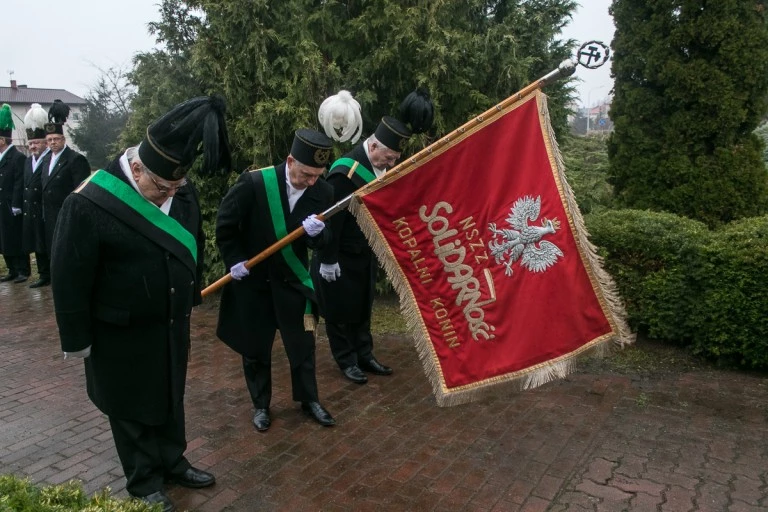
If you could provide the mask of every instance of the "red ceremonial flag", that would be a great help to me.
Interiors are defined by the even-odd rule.
[[[440,149],[429,150],[423,159],[405,163],[372,184],[359,190],[351,207],[400,296],[402,309],[440,406],[468,402],[489,386],[517,380],[523,388],[534,387],[567,374],[573,358],[613,340],[621,344],[631,341],[622,308],[610,277],[602,270],[599,260],[588,240],[582,218],[567,182],[549,122],[545,96],[538,89],[486,120],[478,119],[472,127],[458,129]]]

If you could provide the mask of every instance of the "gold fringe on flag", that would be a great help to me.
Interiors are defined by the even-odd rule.
[[[384,186],[394,178],[389,172],[356,193],[349,207],[400,298],[400,309],[409,330],[413,335],[416,348],[439,406],[452,406],[477,400],[501,383],[508,384],[519,390],[531,389],[573,373],[575,359],[589,354],[604,356],[612,344],[622,347],[633,342],[634,338],[626,322],[626,313],[614,281],[602,267],[602,261],[594,245],[589,242],[587,229],[571,188],[566,180],[565,169],[549,118],[546,96],[538,88],[530,94],[536,94],[539,108],[539,116],[552,169],[584,265],[602,308],[613,332],[602,336],[563,356],[514,372],[451,389],[447,388],[426,327],[422,319],[416,298],[407,280],[372,216],[358,195],[368,193]],[[466,125],[451,134],[451,140],[442,139],[433,145],[439,148],[433,152],[428,148],[420,153],[419,164],[428,161],[472,134],[478,129],[515,108],[526,99],[527,95],[499,109],[492,115],[476,118],[474,127],[466,129]],[[411,168],[417,163],[415,158],[396,167],[396,175]]]
[[[634,343],[636,336],[630,329],[626,321],[627,314],[623,303],[614,280],[603,268],[603,260],[599,255],[596,247],[589,240],[589,235],[583,217],[576,201],[574,192],[567,181],[564,162],[561,155],[550,120],[546,96],[542,94],[540,102],[540,119],[544,124],[544,132],[547,136],[545,141],[551,158],[561,192],[576,238],[587,271],[594,285],[595,279],[599,285],[595,288],[604,311],[610,312],[606,316],[617,336],[612,340],[621,347]]]

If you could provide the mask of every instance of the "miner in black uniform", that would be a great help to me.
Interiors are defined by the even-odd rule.
[[[90,166],[86,157],[67,146],[64,131],[64,125],[70,113],[69,107],[60,100],[55,100],[48,112],[49,121],[45,126],[47,145],[51,152],[43,159],[41,179],[43,200],[43,216],[45,232],[46,253],[51,255],[53,236],[60,209],[65,199],[90,173]]]
[[[375,257],[364,235],[351,213],[344,211],[333,216],[329,221],[333,237],[331,242],[317,252],[313,262],[312,274],[318,291],[321,313],[325,319],[327,333],[333,357],[346,378],[360,384],[367,382],[366,372],[378,375],[391,375],[393,370],[378,361],[373,353],[373,341],[370,328],[375,281],[378,267]],[[386,116],[380,122],[373,135],[332,164],[327,179],[334,191],[334,200],[339,201],[372,181],[394,165],[400,157],[402,149],[411,135],[411,130],[403,123],[394,117]]]
[[[329,219],[332,241],[313,254],[312,275],[318,294],[321,313],[324,317],[331,350],[334,358],[345,378],[362,385],[368,381],[365,372],[384,376],[391,375],[393,370],[378,361],[373,352],[373,340],[371,332],[371,318],[378,263],[365,237],[351,213],[343,211]],[[327,179],[334,191],[334,201],[339,201],[379,177],[395,165],[412,134],[425,132],[432,126],[434,111],[428,92],[422,88],[418,88],[404,99],[400,106],[400,119],[390,116],[383,117],[373,135],[332,164]]]
[[[28,254],[23,252],[22,237],[23,172],[25,157],[12,143],[12,133],[14,126],[11,109],[8,104],[3,104],[0,110],[0,252],[3,256],[9,272],[6,276],[0,278],[0,282],[12,281],[18,283],[26,281],[30,273],[30,263]]]
[[[217,244],[234,280],[225,286],[221,300],[217,334],[219,338],[242,356],[244,376],[255,410],[252,421],[257,431],[266,431],[270,427],[271,377],[271,355],[275,334],[278,328],[290,363],[293,400],[301,403],[301,409],[322,425],[331,426],[336,422],[319,402],[315,370],[315,347],[316,301],[312,282],[308,270],[308,248],[321,247],[330,237],[322,222],[314,216],[332,205],[333,190],[321,178],[330,159],[332,143],[328,137],[314,130],[296,130],[289,157],[277,166],[245,171],[226,195],[219,207],[216,230]],[[245,262],[302,225],[306,233],[261,263],[248,270]]]
[[[183,397],[190,349],[190,315],[193,307],[201,302],[204,236],[197,192],[185,177],[201,149],[205,154],[202,172],[210,172],[230,166],[223,100],[216,97],[201,97],[182,102],[151,125],[139,147],[130,148],[106,169],[97,171],[64,201],[54,238],[51,262],[53,297],[64,357],[84,357],[87,389],[90,399],[108,417],[118,454],[127,480],[126,489],[133,496],[150,503],[160,503],[165,511],[173,510],[173,504],[163,490],[164,481],[195,489],[215,484],[215,476],[193,467],[184,456],[186,445]]]
[[[42,207],[42,185],[41,178],[44,158],[50,151],[47,146],[46,135],[44,127],[48,120],[47,114],[40,104],[34,103],[25,116],[24,122],[28,141],[29,155],[26,160],[24,169],[23,216],[23,235],[22,246],[25,254],[34,253],[39,276],[38,280],[31,284],[30,289],[50,285],[50,256],[46,246]]]

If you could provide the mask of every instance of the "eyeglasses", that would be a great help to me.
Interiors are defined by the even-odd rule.
[[[155,179],[150,171],[147,170],[146,173],[154,184],[160,193],[166,196],[173,192],[177,191],[184,186],[188,183],[185,177],[180,184],[171,186],[167,186],[159,184]]]

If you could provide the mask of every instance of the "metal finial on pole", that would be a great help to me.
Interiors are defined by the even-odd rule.
[[[610,49],[607,45],[600,41],[590,41],[581,45],[576,55],[578,64],[589,69],[595,69],[605,64],[610,59]]]

